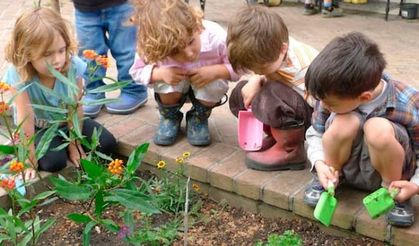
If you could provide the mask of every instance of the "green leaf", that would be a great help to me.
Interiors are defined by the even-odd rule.
[[[55,201],[59,199],[59,198],[55,196],[51,198],[46,200],[40,204],[39,203],[39,207],[40,207],[50,204]]]
[[[113,220],[107,219],[103,219],[101,222],[109,231],[114,232],[118,232],[120,228]]]
[[[139,167],[148,149],[149,145],[149,143],[144,143],[136,148],[130,155],[127,164],[127,170],[130,175],[134,174]]]
[[[100,189],[96,195],[95,200],[95,214],[98,216],[100,216],[105,208],[105,205],[103,191],[101,190]]]
[[[101,93],[113,91],[118,90],[130,84],[130,82],[114,82],[116,83],[107,84],[96,88],[91,90],[87,90],[86,92],[90,94],[91,93]]]
[[[83,159],[81,159],[81,164],[86,173],[91,179],[95,180],[101,176],[103,175],[104,169],[103,167],[93,163],[87,160]]]
[[[72,81],[56,70],[51,66],[52,65],[47,64],[48,69],[54,76],[55,77],[59,80],[65,84],[69,87],[75,90],[79,90],[78,89],[76,81]]]
[[[67,215],[67,218],[77,223],[87,223],[93,220],[89,217],[89,216],[81,214],[76,213],[72,213]]]
[[[60,94],[59,94],[53,90],[39,83],[37,83],[37,87],[39,88],[48,96],[54,97],[58,99],[63,101],[66,104],[72,104],[74,102],[74,98],[72,98],[68,96]]]
[[[6,240],[11,240],[11,237],[5,234],[0,234],[0,243]]]
[[[135,226],[134,221],[134,219],[131,211],[126,210],[124,213],[123,220],[125,225],[129,227],[131,231],[133,231]]]
[[[147,201],[148,198],[142,193],[135,191],[128,190],[124,189],[118,189],[110,192],[111,196],[108,196],[103,200],[108,201],[117,202],[129,209],[132,209],[140,211],[143,213],[148,214],[153,214],[160,213],[159,209],[158,209],[152,205],[149,201]]]
[[[32,104],[32,107],[38,109],[54,113],[64,114],[63,115],[68,113],[68,109],[64,108],[55,107],[49,106],[44,105]]]
[[[51,183],[54,185],[58,195],[66,199],[71,200],[82,200],[80,201],[88,200],[91,196],[93,192],[92,188],[90,187],[91,186],[74,184],[62,179],[56,178],[58,177],[51,176],[50,179]]]
[[[89,246],[90,239],[90,235],[91,231],[96,224],[96,222],[94,221],[90,221],[85,227],[83,231],[83,246]]]
[[[36,148],[36,156],[37,160],[38,160],[45,155],[49,148],[49,146],[51,142],[56,135],[58,127],[58,125],[54,124],[47,129],[41,138]]]
[[[15,154],[16,148],[15,146],[7,145],[0,145],[0,152],[4,154]]]
[[[83,105],[87,105],[92,106],[97,105],[101,105],[109,103],[117,102],[119,100],[115,98],[101,98],[103,99],[99,99],[90,101],[86,101],[83,99],[79,102]]]
[[[32,200],[33,200],[37,201],[45,199],[50,196],[56,193],[56,191],[47,191],[43,192],[35,196]]]
[[[59,151],[66,148],[70,143],[68,142],[66,142],[56,147],[51,149],[51,151]]]
[[[83,137],[80,127],[80,123],[78,122],[80,122],[77,112],[74,112],[72,116],[72,122],[73,126],[72,131],[74,131],[74,134],[75,132],[77,138],[79,139],[83,138]]]
[[[35,237],[35,241],[37,242],[41,234],[42,234],[48,230],[55,222],[57,220],[49,218],[45,223],[43,223],[41,227],[37,230],[36,229],[35,235],[36,233]]]
[[[111,157],[98,151],[93,152],[99,157],[102,159],[112,162],[113,160]]]

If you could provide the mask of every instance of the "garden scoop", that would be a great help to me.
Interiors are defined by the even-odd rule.
[[[389,190],[385,188],[380,188],[363,199],[363,203],[372,219],[375,219],[391,210],[395,206],[394,197],[398,195],[399,190],[397,189],[391,189],[391,191],[387,191]]]
[[[327,226],[329,226],[333,217],[335,211],[337,206],[337,199],[334,197],[335,189],[333,182],[329,180],[328,185],[327,191],[322,192],[321,196],[315,208],[314,213],[314,217],[318,220],[323,224]]]
[[[261,149],[264,135],[263,127],[263,123],[256,118],[250,109],[244,110],[239,111],[238,118],[238,139],[239,145],[243,150],[248,151],[256,151]]]

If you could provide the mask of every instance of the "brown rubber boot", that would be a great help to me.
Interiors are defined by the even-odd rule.
[[[263,126],[263,130],[266,135],[263,140],[262,145],[260,150],[257,151],[260,151],[258,152],[263,151],[273,146],[276,142],[272,135],[270,128],[272,128],[271,127],[265,124]]]
[[[299,126],[294,128],[284,129],[271,128],[272,135],[276,142],[272,147],[263,151],[253,152],[247,152],[245,162],[248,167],[253,169],[265,171],[288,170],[288,169],[295,170],[301,170],[305,168],[306,160],[306,153],[304,147],[304,136],[305,130],[304,126]]]

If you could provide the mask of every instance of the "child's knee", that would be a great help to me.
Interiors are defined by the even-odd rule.
[[[395,138],[395,134],[394,129],[390,121],[384,118],[375,117],[370,119],[366,121],[363,128],[364,132],[364,136],[365,140],[368,145],[377,149],[383,149],[389,146],[390,142],[391,144]]]
[[[66,167],[68,158],[65,150],[60,150],[62,151],[50,151],[45,154],[42,158],[38,160],[39,169],[43,171],[52,172],[57,172],[65,168]]]
[[[336,115],[333,120],[332,124],[328,128],[323,136],[323,142],[331,141],[333,143],[354,139],[355,139],[358,134],[360,130],[361,124],[361,120],[357,115],[353,114],[343,114],[341,115]]]
[[[111,154],[116,154],[117,143],[115,138],[111,133],[106,130],[104,130],[100,138],[100,146],[98,150],[108,155]]]

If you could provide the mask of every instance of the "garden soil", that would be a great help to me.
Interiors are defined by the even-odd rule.
[[[188,245],[253,245],[259,240],[266,241],[267,237],[272,233],[281,234],[287,230],[292,230],[297,234],[301,236],[305,245],[331,245],[335,246],[348,245],[366,245],[370,246],[381,245],[385,245],[383,243],[369,238],[356,236],[344,237],[340,237],[328,234],[320,229],[314,222],[303,219],[284,220],[282,219],[270,219],[222,204],[203,198],[203,205],[200,211],[202,215],[199,223],[195,224],[188,229]],[[38,212],[41,218],[53,217],[57,220],[53,227],[42,235],[38,245],[52,245],[56,246],[67,245],[82,245],[82,238],[83,226],[74,223],[65,217],[66,214],[80,211],[79,206],[59,201],[45,207]],[[93,229],[91,237],[91,245],[110,245],[114,246],[127,245],[114,233],[109,233],[101,228],[97,227]],[[178,239],[172,244],[179,246],[184,245],[183,238],[183,232],[179,232]],[[159,223],[165,223],[168,218],[165,216],[159,216],[153,219]],[[107,211],[105,216],[116,219],[117,211]],[[137,219],[141,220],[141,215],[137,215]]]

